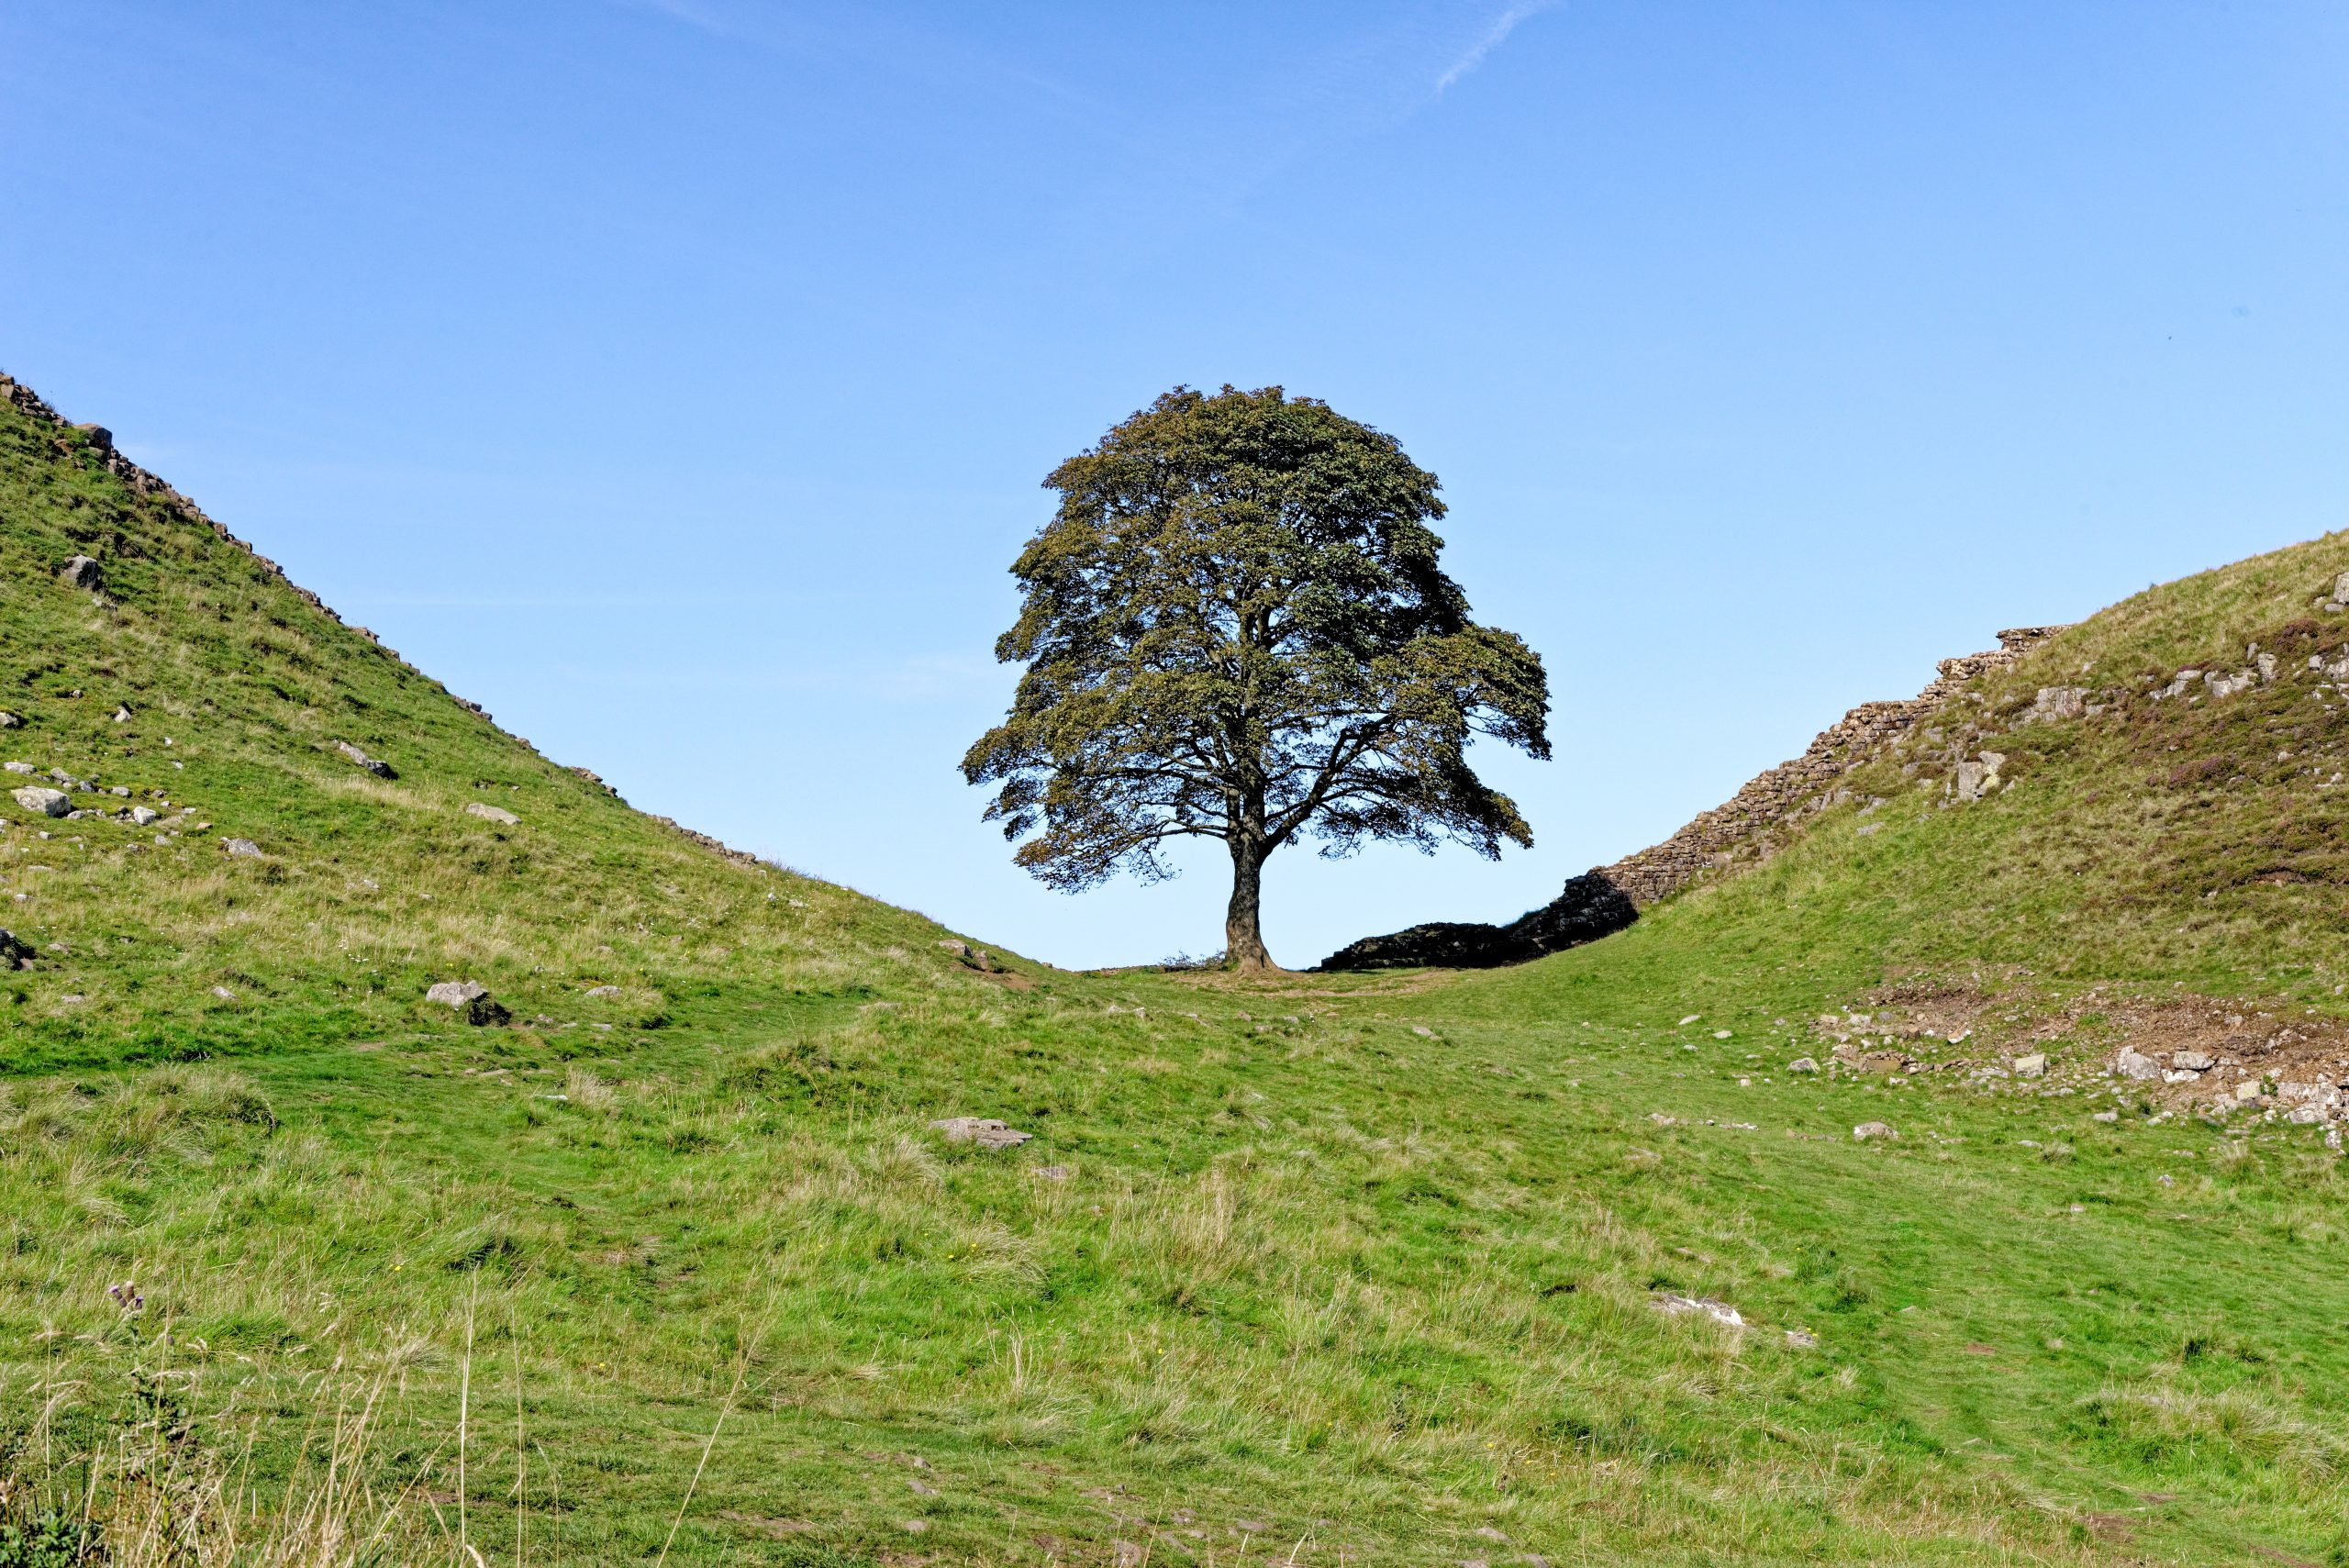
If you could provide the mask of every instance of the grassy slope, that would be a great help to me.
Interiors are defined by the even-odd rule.
[[[727,863],[629,813],[301,603],[234,547],[153,512],[0,409],[0,669],[34,726],[0,738],[8,753],[189,800],[266,860],[89,821],[6,833],[8,924],[67,952],[12,977],[0,1061],[0,1405],[26,1473],[119,1429],[135,1365],[171,1364],[215,1448],[254,1429],[262,1467],[284,1467],[300,1421],[347,1385],[389,1388],[374,1463],[391,1478],[429,1462],[440,1530],[453,1531],[459,1390],[470,1400],[465,1529],[491,1561],[652,1561],[682,1509],[674,1562],[1110,1562],[1123,1540],[1165,1561],[2207,1562],[2336,1550],[2349,1435],[2323,1395],[2343,1373],[2340,1186],[2313,1134],[2094,1124],[2080,1101],[1788,1079],[1801,1019],[1906,967],[1963,971],[2022,993],[2111,979],[2331,1002],[2343,960],[2334,882],[2270,888],[2242,840],[2290,811],[2307,875],[2338,840],[2297,774],[2138,787],[2179,746],[2238,753],[2317,704],[2279,691],[2002,744],[2017,790],[1944,812],[1906,781],[1869,838],[1846,809],[1762,870],[1677,902],[1609,941],[1502,974],[1280,982],[1023,972],[1025,991],[958,967],[926,922],[815,883]],[[2136,600],[2045,652],[2046,664],[2187,662],[2294,614],[2338,541]],[[468,1031],[417,1000],[425,983],[477,974],[537,1027]],[[1003,1115],[1039,1136],[1011,1153],[943,1145],[922,1124],[958,1112]],[[1658,1287],[1726,1297],[1757,1327],[1744,1334],[1650,1309]],[[114,611],[50,581],[74,548],[107,558]],[[333,753],[349,738],[403,771],[379,784]],[[1854,1145],[1850,1126],[1880,1115],[1904,1129],[1895,1147]],[[126,1325],[105,1287],[129,1277],[148,1307]],[[516,829],[462,815],[474,798],[509,806]]]

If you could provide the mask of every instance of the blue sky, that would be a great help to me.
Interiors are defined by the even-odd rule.
[[[178,484],[305,584],[559,760],[594,766],[640,806],[1056,962],[1135,962],[1219,946],[1226,868],[1205,855],[1175,884],[1053,895],[1019,873],[953,766],[1011,689],[989,651],[1015,603],[1005,566],[1048,512],[1042,475],[1167,386],[1279,384],[1392,432],[1446,484],[1450,565],[1484,618],[1526,635],[1553,672],[1557,760],[1491,759],[1538,837],[1502,862],[1392,850],[1334,864],[1292,851],[1269,870],[1266,936],[1285,962],[1425,917],[1511,917],[1575,873],[1661,838],[1861,700],[1906,695],[2001,627],[2076,617],[2149,584],[2349,524],[2349,10],[2332,3],[1712,3],[839,6],[730,0],[346,6],[15,0],[0,9],[0,364]]]

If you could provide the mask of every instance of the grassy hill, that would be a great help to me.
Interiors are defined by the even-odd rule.
[[[0,918],[36,955],[0,982],[0,1516],[57,1545],[42,1558],[0,1527],[0,1563],[70,1562],[78,1518],[100,1515],[118,1562],[380,1562],[803,1563],[2349,1562],[2343,1189],[2325,1133],[2265,1093],[2221,1116],[2242,1068],[2176,1084],[2106,1074],[2124,1044],[2196,1042],[2306,1078],[2331,1058],[2348,980],[2339,788],[2341,618],[2314,607],[2349,556],[2339,537],[2146,593],[1966,691],[1764,863],[1663,905],[1617,937],[1511,971],[1269,978],[977,966],[921,917],[709,849],[540,755],[321,607],[89,433],[0,404],[0,699],[10,788],[86,781],[69,821],[0,804]],[[473,1028],[424,992],[451,978],[485,984],[514,1023]],[[991,1150],[930,1127],[951,1116],[1000,1117],[1032,1140]],[[2186,668],[2254,671],[2249,686],[2153,698]],[[1958,803],[1948,784],[1987,751],[2002,757],[1990,794]],[[96,595],[57,577],[72,555],[99,562]]]

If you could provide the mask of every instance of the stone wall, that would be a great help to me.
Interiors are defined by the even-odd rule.
[[[1488,967],[1520,962],[1604,936],[1631,924],[1640,910],[1735,864],[1765,857],[1805,817],[1842,799],[1840,780],[1890,741],[1939,710],[1952,695],[1983,674],[2009,665],[2065,627],[2052,625],[2000,631],[2000,648],[1940,662],[1937,678],[1914,699],[1862,704],[1816,738],[1803,754],[1757,775],[1725,804],[1701,814],[1664,841],[1570,880],[1557,900],[1503,927],[1447,921],[1354,942],[1323,962],[1325,970],[1421,966]]]

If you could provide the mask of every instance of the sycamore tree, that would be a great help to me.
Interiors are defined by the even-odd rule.
[[[1233,869],[1225,951],[1243,971],[1273,968],[1260,932],[1262,869],[1275,851],[1307,839],[1341,856],[1371,840],[1401,840],[1429,851],[1449,840],[1497,859],[1503,840],[1532,842],[1517,805],[1479,780],[1466,756],[1473,737],[1487,736],[1546,759],[1547,683],[1540,658],[1516,635],[1474,623],[1462,590],[1440,567],[1438,484],[1387,435],[1275,386],[1249,393],[1227,386],[1213,395],[1178,386],[1048,477],[1060,505],[1011,568],[1023,591],[1019,619],[997,642],[998,659],[1026,666],[1008,717],[970,749],[962,766],[970,783],[1000,785],[987,813],[1019,846],[1014,859],[1049,884],[1074,893],[1125,871],[1151,882],[1171,874],[1169,842],[1191,837],[1223,840]]]

